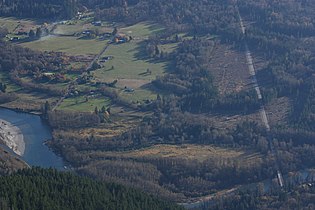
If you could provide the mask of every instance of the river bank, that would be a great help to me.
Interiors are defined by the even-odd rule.
[[[6,109],[9,110],[16,112],[24,113],[28,114],[39,115],[37,116],[43,115],[41,114],[43,113],[38,110],[26,109],[14,108],[1,105],[0,104],[0,108]]]
[[[25,151],[25,146],[24,137],[20,129],[7,121],[0,119],[0,141],[1,141],[6,145],[16,154],[20,156],[23,156]]]
[[[1,133],[6,134],[0,137],[0,141],[4,142],[3,138],[5,137],[7,143],[11,142],[20,142],[23,136],[24,147],[24,151],[16,148],[22,148],[18,143],[11,145],[6,144],[8,148],[15,154],[19,154],[15,151],[20,151],[20,155],[21,159],[31,166],[39,166],[45,168],[53,167],[60,170],[64,170],[64,163],[62,157],[56,154],[47,146],[45,142],[52,139],[52,131],[47,122],[38,115],[33,113],[31,114],[25,110],[16,110],[0,107],[0,119],[1,117],[0,125]],[[8,131],[13,134],[14,133],[21,134],[20,138],[14,137],[17,139],[7,139]],[[20,132],[9,131],[12,127],[12,126],[18,128]],[[5,128],[1,121],[6,121],[5,123],[10,126]]]

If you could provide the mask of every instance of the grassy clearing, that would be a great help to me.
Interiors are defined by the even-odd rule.
[[[122,91],[120,95],[123,99],[128,100],[135,102],[140,102],[146,100],[155,100],[157,96],[157,92],[147,89],[140,88],[134,92],[130,93],[123,91]]]
[[[58,25],[56,29],[55,28],[54,33],[58,34],[67,35],[71,35],[73,34],[82,32],[84,29],[83,30],[83,25]]]
[[[10,108],[17,108],[27,110],[40,110],[42,105],[47,101],[51,102],[55,102],[59,99],[58,98],[52,97],[47,95],[43,93],[31,92],[23,90],[19,90],[21,91],[17,91],[16,94],[18,97],[18,99],[9,103],[3,104],[2,105],[2,106]]]
[[[114,123],[108,123],[102,124],[97,127],[91,128],[84,128],[77,130],[77,129],[73,131],[70,130],[69,132],[75,132],[79,134],[84,137],[91,137],[89,136],[93,135],[96,137],[100,137],[104,138],[109,137],[113,137],[121,134],[131,129],[136,127],[142,120],[142,118],[146,116],[152,114],[149,112],[141,112],[124,108],[113,104],[113,105],[110,106],[111,110],[110,120]]]
[[[143,47],[137,42],[130,42],[125,44],[115,45],[111,45],[108,50],[102,56],[113,56],[113,59],[105,63],[105,67],[95,72],[95,76],[101,80],[124,79],[134,79],[145,80],[149,81],[155,79],[157,75],[162,75],[165,71],[167,67],[167,63],[162,62],[158,63],[154,63],[149,60],[144,58],[139,55],[144,51]],[[152,74],[147,74],[146,71],[147,69],[151,70]],[[114,69],[110,69],[113,65]]]
[[[109,152],[103,153],[104,156],[108,156],[128,158],[136,159],[149,158],[155,159],[156,158],[177,158],[191,160],[196,160],[202,162],[209,159],[236,159],[241,160],[247,162],[256,161],[261,158],[261,154],[250,152],[244,150],[238,149],[230,149],[222,148],[214,146],[206,145],[200,145],[186,144],[184,145],[155,145],[148,148],[126,152],[127,151],[121,152]]]
[[[86,97],[82,96],[80,96],[81,97],[68,98],[64,100],[58,108],[58,110],[77,111],[81,111],[85,112],[88,111],[94,111],[95,107],[98,107],[99,109],[103,106],[108,107],[111,103],[110,99],[103,97],[89,98],[87,102],[86,99]]]
[[[1,72],[0,73],[0,82],[2,82],[6,84],[7,86],[6,92],[11,93],[11,92],[15,92],[21,89],[21,87],[17,86],[9,80],[8,75],[7,77],[7,73]]]
[[[62,37],[52,36],[48,36],[41,39],[33,42],[29,42],[21,44],[22,46],[41,51],[49,51],[64,52],[71,55],[97,54],[103,49],[106,44],[106,42],[105,41],[101,41],[94,39],[79,39],[76,37]]]
[[[136,102],[141,102],[148,99],[156,99],[157,92],[148,88],[148,84],[158,76],[164,74],[168,67],[168,62],[154,62],[146,56],[144,52],[145,48],[143,41],[152,35],[163,32],[164,28],[157,24],[149,22],[143,22],[135,25],[120,29],[118,31],[130,35],[134,38],[131,42],[119,45],[110,45],[109,49],[100,57],[107,56],[113,56],[113,59],[105,63],[103,68],[93,72],[96,81],[111,82],[118,79],[117,87],[123,99]],[[82,39],[72,36],[56,36],[52,35],[32,42],[22,43],[22,46],[41,51],[49,51],[64,52],[70,55],[79,55],[98,54],[104,47],[108,41],[100,41],[96,39]],[[59,109],[67,110],[86,111],[93,111],[95,106],[99,107],[111,103],[103,99],[94,98],[85,103],[85,97],[74,99],[66,99],[61,105]],[[67,34],[79,33],[94,26],[80,20],[72,25],[59,25],[54,33]],[[164,46],[165,51],[170,51],[177,47],[174,45]],[[130,87],[136,91],[130,93],[123,91],[124,87]],[[99,27],[100,30],[113,30],[108,26]],[[76,76],[75,73],[66,75],[73,80]],[[57,84],[58,87],[65,88],[65,84]],[[80,66],[82,64],[72,64]]]
[[[99,32],[100,33],[108,32],[112,32],[113,30],[112,26],[109,25],[105,22],[103,22],[102,26],[95,26],[88,21],[93,21],[94,20],[85,21],[81,20],[77,20],[75,21],[68,21],[64,24],[61,24],[57,25],[57,27],[54,31],[55,34],[66,35],[72,35],[78,33],[80,33],[86,30],[94,30]]]
[[[34,20],[24,19],[19,19],[12,17],[0,17],[0,27],[4,27],[8,29],[9,33],[14,33],[16,29],[22,29],[20,30],[26,29],[33,28],[36,24]]]
[[[45,85],[46,87],[57,88],[61,90],[67,89],[66,88],[68,84],[69,83],[63,82],[56,83],[44,82],[35,82],[32,78],[28,77],[19,77],[23,80],[22,81],[30,83],[35,83]]]
[[[127,100],[134,101],[142,101],[148,99],[156,99],[157,92],[147,89],[146,86],[158,76],[163,75],[167,70],[169,64],[166,62],[155,62],[146,55],[143,40],[147,39],[148,37],[157,33],[161,33],[164,29],[160,25],[148,22],[143,22],[135,25],[120,29],[119,32],[124,33],[133,37],[133,41],[118,45],[112,44],[109,48],[102,56],[112,56],[114,59],[107,61],[104,65],[104,67],[94,72],[94,75],[97,80],[105,82],[111,82],[117,79],[118,80],[117,87],[120,88],[128,87],[133,88],[136,92],[128,93],[121,90],[121,97]],[[151,73],[147,73],[148,69]]]
[[[69,68],[69,69],[73,68],[71,69],[76,69],[85,68],[89,65],[88,64],[87,62],[72,62],[70,67]]]
[[[135,37],[133,38],[138,38],[143,39],[155,34],[163,32],[165,29],[165,28],[158,24],[153,22],[142,22],[131,26],[120,29],[118,31],[129,35]]]
[[[171,53],[177,49],[178,45],[178,43],[173,43],[169,44],[165,44],[161,45],[158,46],[161,51],[164,52]]]
[[[8,29],[9,33],[13,33],[13,32],[17,27],[19,24],[17,19],[11,18],[10,17],[2,18],[1,16],[0,21],[0,27],[4,27]]]

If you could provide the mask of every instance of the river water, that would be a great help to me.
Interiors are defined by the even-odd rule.
[[[39,166],[45,168],[53,167],[62,171],[64,167],[64,163],[61,157],[57,155],[44,144],[44,142],[52,138],[51,130],[45,121],[44,121],[37,115],[13,111],[8,109],[0,108],[0,119],[2,119],[9,122],[20,129],[23,134],[25,143],[25,150],[24,154],[21,158],[31,166]]]

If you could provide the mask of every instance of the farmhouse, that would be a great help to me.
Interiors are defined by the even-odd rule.
[[[114,58],[112,57],[114,56],[107,56],[103,57],[98,61],[102,62],[106,62]]]
[[[130,37],[127,36],[123,34],[119,34],[115,35],[113,42],[117,44],[120,44],[128,42],[131,40]]]
[[[11,40],[10,41],[14,42],[19,41],[20,38],[18,37],[13,37],[9,39]]]
[[[95,21],[97,22],[92,22],[92,25],[97,26],[101,26],[102,24],[102,22],[100,21]]]
[[[129,92],[130,93],[135,91],[135,90],[129,87],[125,87],[125,92]]]

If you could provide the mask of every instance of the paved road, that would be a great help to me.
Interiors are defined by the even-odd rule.
[[[266,113],[265,108],[262,102],[262,96],[258,82],[256,76],[256,72],[255,70],[251,53],[246,42],[245,43],[245,53],[248,66],[249,72],[250,75],[252,80],[253,86],[257,94],[258,99],[261,101],[260,114],[261,119],[268,133],[270,132],[270,127]],[[284,185],[283,177],[279,168],[279,165],[277,160],[277,166],[276,164],[277,171],[277,175],[278,183],[280,187],[283,187]],[[246,31],[246,27],[245,27],[241,16],[239,12],[238,11],[240,25],[242,33],[245,35]],[[270,145],[270,149],[272,153],[276,156],[276,153],[272,144],[272,138],[270,134],[268,134],[268,140]]]

